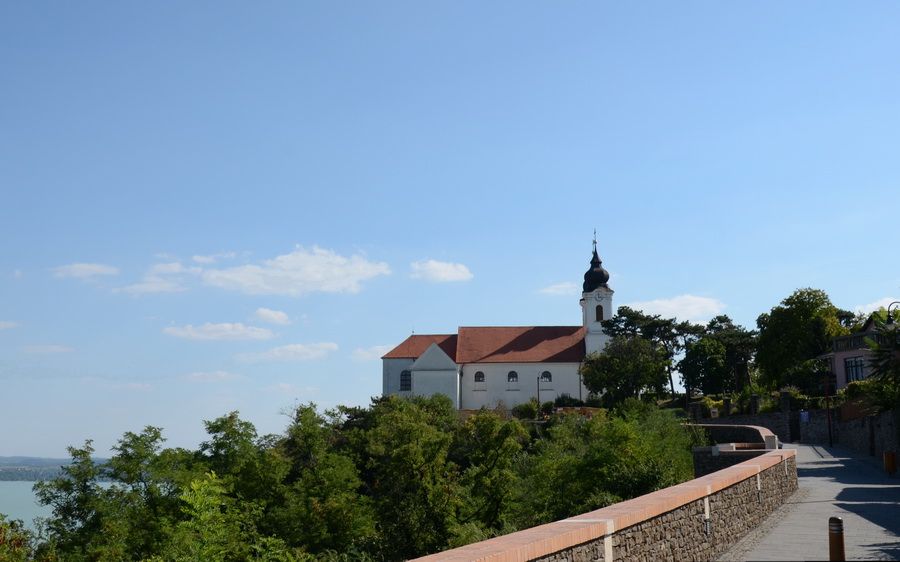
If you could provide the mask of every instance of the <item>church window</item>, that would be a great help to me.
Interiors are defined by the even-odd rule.
[[[510,371],[507,377],[508,383],[517,383],[518,381],[518,375],[516,371]]]
[[[407,370],[403,370],[400,375],[400,391],[411,391],[411,386],[412,378],[411,371]]]
[[[483,372],[481,371],[477,371],[474,375],[474,382],[479,383],[481,383],[485,382],[485,376]]]
[[[603,313],[603,309],[602,305],[597,305],[596,308],[596,322],[600,322],[604,320]]]
[[[552,374],[548,371],[543,371],[540,378],[541,382],[552,382]]]

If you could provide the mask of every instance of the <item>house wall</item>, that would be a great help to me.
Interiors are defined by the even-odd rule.
[[[400,359],[383,359],[383,396],[394,395],[409,396],[412,392],[400,391],[400,375],[402,371],[410,369],[414,361],[413,359],[405,358]]]
[[[460,407],[464,409],[495,408],[500,401],[508,409],[537,397],[537,380],[543,371],[550,371],[553,381],[549,383],[544,382],[540,383],[540,402],[553,401],[558,395],[567,394],[575,398],[587,399],[588,390],[581,384],[578,370],[580,363],[474,363],[464,365],[461,381],[461,389],[462,401]],[[508,371],[516,371],[518,375],[518,384],[507,384]],[[475,374],[481,370],[485,375],[485,383],[474,383]]]
[[[459,378],[456,369],[448,370],[417,370],[412,370],[412,389],[411,394],[419,396],[431,396],[435,394],[443,394],[449,397],[452,401],[455,408],[459,409]]]
[[[848,382],[845,366],[845,359],[856,357],[863,357],[865,361],[865,365],[863,369],[863,377],[866,378],[871,374],[871,368],[868,363],[871,353],[868,349],[853,349],[834,352],[832,358],[832,369],[836,377],[836,387],[838,390],[847,386]]]

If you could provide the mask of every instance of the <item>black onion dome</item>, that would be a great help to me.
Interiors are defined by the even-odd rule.
[[[609,275],[608,271],[604,269],[595,247],[588,271],[584,275],[583,292],[587,293],[593,291],[599,287],[607,287],[607,283],[609,279]]]

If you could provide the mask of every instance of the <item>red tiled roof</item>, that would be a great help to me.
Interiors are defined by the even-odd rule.
[[[507,363],[520,362],[524,363],[555,362],[581,362],[585,357],[584,330],[582,326],[537,326],[535,327],[460,327],[456,353],[456,362],[460,364],[467,363]]]
[[[453,360],[455,361],[458,337],[455,333],[450,335],[412,335],[382,357],[382,359],[409,358],[416,359],[433,343],[437,343],[440,348]]]

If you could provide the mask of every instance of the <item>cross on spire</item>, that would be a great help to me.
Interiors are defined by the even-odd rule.
[[[597,237],[596,228],[594,228],[593,243],[593,249],[595,253],[597,249]]]

